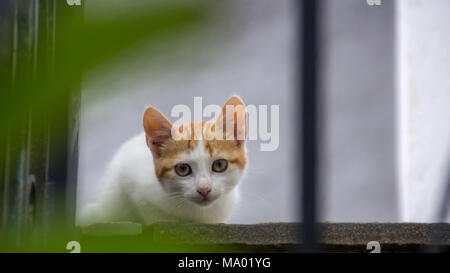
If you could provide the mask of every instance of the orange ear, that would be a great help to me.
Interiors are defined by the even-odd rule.
[[[161,151],[165,143],[169,140],[171,136],[171,132],[172,124],[162,113],[155,108],[150,106],[144,111],[143,122],[143,126],[146,133],[146,139],[148,147],[150,148],[154,156],[158,157],[161,155]]]
[[[222,111],[217,119],[216,124],[220,126],[220,122],[222,122],[222,129],[225,134],[225,139],[231,139],[235,140],[237,145],[240,146],[243,144],[247,135],[247,129],[246,114],[245,105],[241,99],[237,96],[233,96],[223,105]]]

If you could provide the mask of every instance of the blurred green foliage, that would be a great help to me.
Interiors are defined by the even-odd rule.
[[[39,76],[26,82],[18,81],[12,85],[10,75],[3,74],[0,80],[0,124],[16,124],[21,122],[15,118],[26,111],[30,105],[38,106],[45,110],[50,116],[58,117],[59,111],[58,103],[71,91],[67,88],[79,80],[81,74],[113,58],[131,46],[143,40],[158,42],[165,39],[170,39],[206,22],[209,7],[205,1],[148,1],[147,5],[142,5],[138,13],[127,13],[121,12],[119,18],[112,14],[84,21],[77,22],[70,13],[65,14],[57,13],[57,35],[64,35],[64,39],[58,39],[55,48],[55,59],[53,64],[46,66],[50,71],[43,76]],[[15,68],[29,67],[29,58],[18,58]],[[37,56],[38,62],[50,60],[42,60]],[[0,130],[5,130],[6,126],[1,126]],[[54,71],[49,67],[55,67]],[[76,9],[79,7],[70,7]],[[40,48],[38,52],[42,52]]]
[[[210,1],[146,1],[144,5],[138,5],[128,11],[119,7],[114,13],[103,12],[100,16],[90,16],[89,20],[83,20],[83,6],[88,0],[82,1],[82,7],[67,6],[65,1],[53,1],[57,6],[47,6],[40,0],[36,10],[28,9],[30,1],[15,1],[16,6],[7,13],[0,13],[12,22],[9,29],[5,28],[5,20],[1,21],[2,37],[10,37],[0,43],[2,54],[9,50],[10,56],[2,56],[0,84],[0,204],[11,203],[13,207],[0,212],[6,214],[16,211],[29,200],[14,199],[25,191],[23,189],[33,168],[40,168],[41,176],[45,176],[45,162],[48,157],[39,155],[48,149],[45,143],[34,142],[34,140],[45,142],[48,136],[49,120],[52,127],[64,135],[70,125],[67,112],[71,105],[72,95],[80,92],[83,74],[100,65],[107,63],[137,43],[144,41],[149,44],[172,40],[176,36],[185,34],[208,23],[211,6]],[[78,230],[68,230],[63,214],[49,222],[48,215],[49,204],[40,205],[36,204],[19,217],[10,217],[12,221],[21,222],[9,228],[5,226],[0,234],[0,252],[69,252],[66,248],[67,240],[82,240],[82,246],[90,245],[90,251],[99,252],[143,252],[212,251],[208,248],[185,248],[169,246],[163,243],[155,243],[145,237],[82,237]],[[65,142],[61,145],[54,145],[59,139],[50,139],[50,143],[55,147],[65,147]],[[53,206],[65,208],[63,197]],[[47,223],[39,227],[39,220],[29,218],[31,214]],[[6,183],[10,183],[7,194],[2,192]],[[170,54],[170,46],[166,52],[158,50],[158,54]],[[47,232],[41,233],[42,229],[49,226]],[[9,200],[2,199],[12,193]],[[37,191],[46,192],[38,187]],[[60,151],[65,156],[67,151]],[[111,5],[118,1],[110,1]],[[44,196],[40,201],[45,202]]]

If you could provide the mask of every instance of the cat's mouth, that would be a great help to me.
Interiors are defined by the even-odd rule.
[[[199,201],[198,204],[202,206],[206,206],[210,205],[213,201],[210,199],[203,199]]]
[[[214,198],[209,197],[205,198],[193,200],[193,202],[201,206],[205,206],[204,207],[211,205],[217,198]]]

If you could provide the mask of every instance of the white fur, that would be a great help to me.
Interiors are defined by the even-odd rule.
[[[180,162],[187,163],[192,167],[193,175],[186,177],[177,177],[170,181],[159,182],[155,175],[152,155],[146,143],[144,132],[132,138],[123,144],[110,163],[101,181],[101,189],[96,202],[85,207],[79,216],[78,224],[83,226],[98,222],[131,221],[147,224],[160,221],[171,221],[184,220],[205,223],[212,223],[223,222],[230,214],[237,201],[238,193],[236,186],[243,175],[243,170],[231,165],[224,173],[214,173],[210,171],[211,165],[215,158],[210,158],[209,153],[205,151],[203,143],[199,143],[192,153],[181,154]],[[211,203],[206,205],[197,203],[201,198],[196,189],[198,183],[211,183],[212,190],[209,195]]]

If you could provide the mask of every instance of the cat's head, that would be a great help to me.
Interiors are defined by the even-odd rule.
[[[245,105],[239,97],[233,95],[224,105],[216,120],[194,122],[182,125],[173,125],[163,114],[153,107],[148,107],[144,114],[143,123],[146,134],[146,140],[154,159],[155,173],[161,185],[166,192],[174,196],[184,198],[202,206],[207,206],[235,188],[242,176],[247,163],[245,144],[245,137],[247,133]]]

